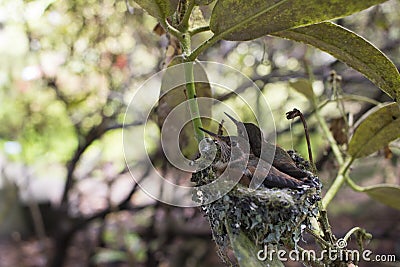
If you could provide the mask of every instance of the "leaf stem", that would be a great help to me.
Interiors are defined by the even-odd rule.
[[[354,183],[354,182],[348,175],[348,174],[345,176],[346,182],[354,191],[359,192],[364,192],[365,190],[366,189],[362,187]]]
[[[186,88],[190,113],[191,116],[194,129],[195,136],[198,142],[200,142],[205,136],[204,137],[204,132],[199,129],[202,128],[202,123],[201,121],[199,107],[196,98],[196,92],[194,80],[194,67],[193,69],[194,62],[186,62],[184,68],[185,70]]]
[[[196,57],[189,58],[187,57],[191,52],[191,37],[188,31],[188,24],[191,13],[195,4],[193,0],[189,0],[189,3],[181,22],[176,28],[171,25],[166,19],[161,22],[163,26],[168,32],[176,37],[180,42],[185,60],[184,71],[185,78],[186,84],[186,91],[190,113],[192,119],[194,130],[195,135],[198,142],[204,138],[204,133],[199,129],[203,127],[202,126],[198,104],[196,100],[196,92],[194,80],[194,71],[193,67],[194,61]]]
[[[182,32],[181,32],[176,28],[169,23],[167,19],[163,20],[160,20],[161,25],[166,29],[166,31],[174,36],[182,43],[184,42],[184,38]]]
[[[195,28],[189,31],[189,34],[192,36],[201,32],[209,31],[210,29],[209,25],[205,26],[203,26],[201,27]]]
[[[190,61],[194,61],[203,51],[214,44],[222,38],[222,36],[220,35],[213,35],[213,36],[205,41],[192,51],[192,52],[188,57],[188,58]]]
[[[357,101],[369,103],[375,105],[380,105],[381,103],[373,99],[366,97],[358,95],[348,94],[343,94],[337,98],[339,99],[337,100]],[[319,103],[317,108],[318,110],[323,108],[324,107],[328,104],[334,101],[334,100],[329,99],[325,99],[323,102]]]
[[[316,109],[315,115],[317,120],[325,135],[327,139],[331,146],[333,152],[340,166],[342,166],[344,162],[344,160],[340,150],[336,142],[325,121],[320,114],[317,106],[313,107]]]
[[[320,114],[318,108],[316,104],[314,104],[316,110],[315,115],[317,120],[325,135],[329,142],[333,152],[340,166],[339,171],[333,183],[326,193],[322,201],[322,208],[325,210],[336,194],[345,181],[346,180],[345,176],[354,159],[350,157],[345,161],[335,139],[329,129],[325,121]]]
[[[187,31],[183,34],[182,38],[181,44],[184,54],[185,63],[184,67],[186,86],[186,91],[190,113],[194,129],[195,136],[198,142],[199,142],[205,137],[204,132],[199,129],[202,128],[202,123],[200,117],[200,113],[198,103],[196,99],[196,91],[194,77],[194,64],[195,57],[193,60],[187,56],[191,53],[191,38],[190,34],[189,35]],[[191,12],[190,6],[186,13]],[[190,2],[194,5],[194,1]]]
[[[382,104],[380,102],[365,96],[349,94],[343,94],[337,98],[339,99],[337,100],[350,100],[364,102],[369,103],[374,105],[378,105]]]

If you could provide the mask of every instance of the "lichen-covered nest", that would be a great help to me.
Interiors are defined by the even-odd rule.
[[[229,239],[226,225],[229,224],[233,234],[237,234],[242,230],[251,241],[258,246],[271,245],[282,245],[294,247],[300,239],[303,231],[306,227],[312,228],[310,218],[318,216],[318,208],[317,203],[320,198],[321,185],[318,178],[309,171],[309,163],[292,151],[288,151],[298,167],[308,172],[308,178],[314,180],[315,187],[308,187],[296,190],[292,189],[287,189],[269,188],[261,187],[256,190],[250,189],[240,184],[236,185],[230,192],[210,204],[202,205],[202,209],[207,217],[210,223],[215,241],[224,252],[229,245]],[[212,166],[193,174],[192,181],[199,185],[203,185],[211,181],[215,180],[215,171]],[[194,200],[201,203],[207,198],[207,192],[202,192],[196,191],[193,195]]]

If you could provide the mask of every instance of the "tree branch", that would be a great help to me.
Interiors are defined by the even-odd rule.
[[[83,138],[78,139],[84,141],[79,141],[78,147],[75,152],[71,160],[67,164],[67,175],[64,189],[62,197],[62,201],[61,204],[64,209],[67,209],[68,199],[68,194],[73,185],[73,174],[80,159],[83,154],[90,145],[96,140],[100,139],[106,132],[117,129],[126,128],[128,127],[141,125],[144,123],[140,121],[138,122],[134,122],[126,124],[119,124],[111,126],[107,126],[108,122],[109,122],[110,118],[106,117],[103,114],[103,119],[99,125],[93,127]]]

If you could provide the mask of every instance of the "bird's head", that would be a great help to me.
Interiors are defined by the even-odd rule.
[[[249,140],[249,141],[252,146],[254,142],[260,144],[262,140],[262,133],[259,127],[252,123],[244,123],[237,120],[230,115],[226,113],[224,114],[236,125],[237,129],[238,136],[247,140]]]
[[[211,136],[219,147],[221,152],[221,159],[224,161],[228,161],[230,157],[231,151],[231,146],[232,144],[235,145],[236,141],[235,142],[236,137],[218,135],[218,134],[212,132],[200,127],[199,129],[204,132]]]

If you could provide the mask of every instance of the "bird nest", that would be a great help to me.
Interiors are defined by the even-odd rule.
[[[316,217],[318,213],[318,206],[317,202],[320,200],[321,186],[319,179],[309,171],[310,167],[307,161],[298,155],[293,151],[287,151],[298,167],[307,172],[308,178],[313,181],[315,186],[298,189],[284,189],[260,187],[255,190],[244,186],[239,183],[232,188],[229,192],[214,202],[202,205],[202,209],[209,221],[212,231],[214,240],[223,252],[230,246],[227,226],[231,229],[232,233],[238,235],[240,231],[244,232],[251,241],[258,246],[271,245],[282,245],[295,247],[301,236],[305,228],[311,228],[311,218]],[[215,170],[213,166],[211,166],[198,172],[193,174],[192,179],[198,186],[208,183],[216,179]],[[194,202],[202,203],[208,199],[207,192],[196,190],[193,195]]]

